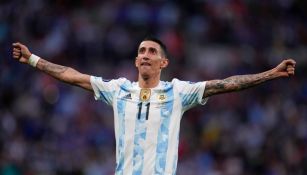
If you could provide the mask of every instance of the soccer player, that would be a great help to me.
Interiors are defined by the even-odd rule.
[[[150,175],[154,174],[163,175],[172,175],[176,173],[178,154],[179,133],[180,121],[184,112],[198,104],[204,105],[208,97],[217,94],[242,90],[276,78],[294,76],[296,62],[291,59],[284,60],[273,69],[258,74],[242,75],[233,76],[225,79],[205,81],[194,83],[174,79],[170,82],[160,81],[161,71],[168,66],[169,62],[167,58],[167,50],[164,44],[156,38],[147,38],[140,43],[137,52],[137,56],[135,60],[135,65],[138,70],[138,81],[132,82],[124,78],[110,80],[106,80],[102,78],[81,73],[72,68],[59,65],[50,62],[31,53],[26,46],[20,43],[13,43],[13,57],[22,63],[26,63],[40,70],[57,79],[70,84],[78,86],[93,92],[96,100],[100,100],[112,106],[114,111],[114,117],[116,144],[116,167],[115,174],[120,175],[141,175]]]

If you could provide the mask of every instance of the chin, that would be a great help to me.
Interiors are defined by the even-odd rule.
[[[150,75],[149,73],[141,73],[141,76],[144,80],[149,79]]]
[[[139,72],[143,77],[143,75],[148,76],[150,75],[152,71],[150,69],[146,68],[142,67],[144,68],[140,68],[139,71]]]

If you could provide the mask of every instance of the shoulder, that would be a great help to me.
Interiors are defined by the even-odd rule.
[[[184,86],[185,82],[186,81],[182,81],[176,78],[175,78],[170,81],[161,81],[161,85],[160,87],[163,91],[167,91],[171,89],[177,89],[179,88],[180,90],[180,87]]]
[[[132,89],[133,89],[133,82],[132,82],[129,80],[123,77],[117,79],[118,85],[119,85],[121,89],[128,91]]]
[[[120,83],[124,83],[128,81],[129,83],[130,81],[123,77],[122,77],[115,79],[106,79],[102,77],[97,76],[93,76],[93,75],[89,78],[91,78],[91,81],[99,81],[107,83],[107,82]]]
[[[180,80],[176,78],[175,78],[170,82],[175,86],[180,85],[178,86],[183,85],[188,85],[195,84],[195,82],[188,81]]]
[[[202,91],[205,87],[206,86],[206,82],[204,81],[192,82],[194,81],[184,81],[176,79],[174,79],[173,78],[172,83],[175,89],[177,89],[181,92],[185,91],[187,92],[191,91],[200,90]]]
[[[117,79],[115,79],[118,83],[123,84],[127,83],[131,84],[131,81],[125,78],[125,77],[121,77]]]
[[[92,85],[103,86],[116,87],[127,86],[127,87],[131,86],[131,84],[130,80],[127,79],[123,77],[115,79],[105,79],[101,77],[95,76],[91,76],[90,80]]]

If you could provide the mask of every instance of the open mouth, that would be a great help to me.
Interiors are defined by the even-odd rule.
[[[144,62],[140,64],[142,65],[140,66],[151,66],[151,64],[146,62]]]

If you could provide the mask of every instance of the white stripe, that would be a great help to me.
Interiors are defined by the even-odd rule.
[[[154,174],[155,160],[156,155],[156,151],[158,132],[159,131],[158,129],[160,125],[160,117],[161,119],[160,113],[160,109],[158,108],[156,108],[155,104],[151,104],[150,112],[147,124],[147,129],[146,146],[145,150],[146,150],[144,157],[145,162],[144,163],[143,174],[149,175]]]

